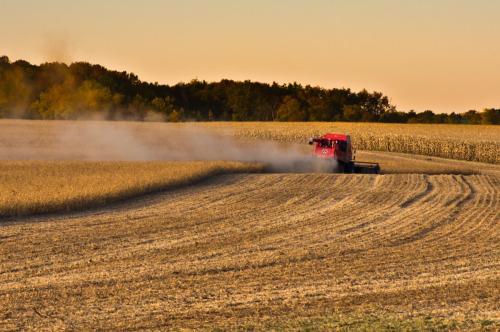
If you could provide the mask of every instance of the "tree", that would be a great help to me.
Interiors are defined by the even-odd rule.
[[[42,119],[69,119],[75,110],[74,110],[71,99],[72,97],[72,89],[64,85],[54,85],[46,91],[41,93],[38,99],[31,106],[33,110],[37,112]]]
[[[447,117],[446,122],[449,123],[453,123],[458,124],[463,122],[463,119],[461,115],[454,112],[451,112]]]
[[[304,121],[308,118],[305,112],[302,108],[299,102],[296,98],[289,96],[285,96],[282,102],[277,111],[277,119],[280,121]]]
[[[24,71],[20,68],[15,67],[9,64],[5,69],[0,71],[0,115],[7,117],[30,117],[27,111],[28,106],[31,102],[32,88]]]
[[[406,113],[397,111],[386,96],[379,92],[360,91],[355,93],[349,89],[326,89],[309,85],[303,86],[297,83],[279,84],[275,82],[271,84],[247,81],[236,81],[224,79],[219,82],[193,81],[172,86],[143,82],[133,73],[109,70],[102,66],[83,62],[75,62],[70,65],[56,62],[33,65],[23,60],[12,61],[6,56],[0,56],[0,117],[10,117],[60,119],[91,117],[110,119],[146,120],[150,118],[178,121],[189,119],[216,121],[220,120],[249,121],[365,121],[395,122],[498,124],[498,109],[489,109],[479,112],[472,110],[463,114],[435,114],[430,110],[417,114],[413,111]]]
[[[138,94],[136,94],[133,99],[129,105],[128,110],[129,110],[128,114],[125,114],[125,117],[128,118],[142,120],[146,117],[147,111],[147,105],[145,99],[142,95]]]
[[[481,113],[482,123],[485,124],[492,124],[496,125],[500,124],[500,109],[496,109],[490,108],[491,109],[486,109]]]
[[[436,122],[435,119],[435,114],[430,110],[426,110],[426,111],[419,113],[416,114],[415,117],[410,118],[408,121],[410,123],[432,123]]]
[[[382,114],[387,111],[391,108],[388,97],[384,96],[381,92],[376,92],[370,93],[365,89],[357,94],[358,103],[363,110],[363,111],[371,115],[366,115],[363,117],[369,121],[376,120]]]
[[[167,96],[163,98],[161,97],[155,97],[151,102],[151,107],[152,107],[154,111],[167,115],[174,111],[175,109],[174,101],[172,97],[168,96]]]
[[[348,121],[356,122],[361,120],[363,116],[363,111],[361,106],[359,105],[345,105],[343,108],[343,120]]]
[[[327,121],[332,119],[332,109],[326,96],[321,95],[319,96],[312,96],[307,99],[308,106],[309,112],[309,120],[314,121]]]
[[[463,117],[466,123],[471,124],[477,124],[481,123],[481,115],[475,110],[469,110],[463,114]]]
[[[171,122],[178,122],[182,121],[184,112],[184,110],[182,109],[178,110],[175,110],[169,114],[171,115],[168,116],[168,121]]]
[[[390,110],[392,111],[385,112],[380,116],[379,120],[380,122],[391,123],[403,123],[407,121],[405,114],[406,113],[395,111],[397,110]]]

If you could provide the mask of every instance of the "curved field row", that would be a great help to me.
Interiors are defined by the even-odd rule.
[[[0,161],[0,223],[4,218],[52,212],[63,212],[87,209],[100,206],[150,193],[189,185],[218,174],[259,172],[263,170],[263,165],[249,163],[212,161],[170,162],[94,162],[72,161]]]
[[[342,313],[404,317],[428,315],[461,321],[486,319],[488,324],[498,324],[500,317],[500,276],[500,179],[493,175],[430,175],[418,174],[362,175],[308,174],[250,174],[219,176],[199,185],[145,198],[109,209],[65,216],[37,218],[0,227],[0,325],[6,329],[40,328],[47,327],[102,329],[249,327],[300,327],[300,320],[333,317]]]

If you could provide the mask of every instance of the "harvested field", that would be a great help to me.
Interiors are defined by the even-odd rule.
[[[100,206],[150,193],[192,184],[218,174],[263,172],[265,165],[254,163],[207,161],[191,161],[134,162],[52,161],[0,161],[0,221],[8,217],[24,216],[43,213],[81,210]],[[484,174],[500,176],[500,166],[496,165],[450,160],[446,159],[414,156],[406,154],[362,151],[357,154],[360,160],[380,163],[384,174],[412,173],[435,174]]]
[[[423,328],[499,329],[500,277],[499,178],[492,175],[427,175],[417,174],[367,175],[306,174],[221,175],[197,185],[86,213],[19,220],[0,227],[0,330],[39,329],[91,329],[240,328],[362,328],[367,326]]]
[[[363,330],[370,329],[414,330],[500,330],[500,167],[498,163],[500,132],[493,126],[457,126],[334,124],[215,123],[195,124],[10,121],[0,121],[0,235],[0,330],[34,330],[235,329]],[[294,144],[309,136],[331,130],[352,132],[359,146],[378,151],[358,150],[357,160],[380,163],[384,175],[338,174],[227,174],[261,170],[260,165],[218,161],[176,162],[167,160],[215,159],[253,161],[254,156],[273,165],[280,159],[291,162],[308,154],[309,145]],[[37,216],[19,215],[104,205],[92,210]],[[397,143],[383,146],[369,139],[371,134]],[[448,157],[488,161],[484,163],[438,158],[444,154]],[[416,152],[433,156],[413,155],[389,151]],[[455,144],[474,148],[459,150]],[[261,138],[281,142],[278,146]],[[425,145],[434,141],[432,149]]]
[[[376,162],[380,164],[383,174],[399,174],[403,173],[434,174],[463,174],[467,175],[476,174],[484,174],[500,176],[500,165],[448,159],[441,158],[398,153],[363,151],[358,151],[356,159],[368,162]]]
[[[62,162],[48,161],[0,161],[0,218],[52,212],[75,210],[104,205],[113,202],[157,191],[190,184],[217,174],[241,172],[255,172],[263,170],[261,165],[233,162],[92,162],[66,161]]]

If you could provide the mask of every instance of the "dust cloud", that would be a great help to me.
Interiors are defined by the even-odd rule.
[[[72,50],[75,50],[76,43],[71,42],[70,38],[66,35],[59,32],[57,33],[51,32],[53,33],[46,33],[42,39],[41,50],[44,57],[45,61],[50,62],[54,62],[71,63],[73,59],[73,54]]]
[[[30,121],[14,121],[18,128],[9,135],[8,132],[0,133],[0,159],[21,160],[73,160],[96,161],[163,161],[212,160],[255,162],[266,164],[268,171],[279,172],[332,172],[334,164],[322,162],[310,155],[310,148],[305,141],[303,145],[285,145],[274,142],[258,140],[239,140],[230,132],[217,132],[199,125],[186,123],[181,124],[128,122],[112,121],[52,121],[48,122]]]

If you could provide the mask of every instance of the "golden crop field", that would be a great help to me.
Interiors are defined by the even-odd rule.
[[[83,214],[42,217],[0,227],[0,330],[49,329],[99,330],[176,329],[314,329],[342,328],[352,330],[376,326],[382,328],[487,329],[499,329],[500,270],[500,182],[498,177],[486,175],[429,175],[415,174],[371,175],[305,174],[251,174],[219,176],[198,185]]]
[[[139,195],[172,188],[178,186],[190,184],[217,174],[239,172],[251,172],[260,171],[262,167],[255,164],[245,164],[237,162],[92,162],[66,161],[61,162],[49,161],[0,161],[0,217],[20,216],[40,213],[75,210],[98,206]]]
[[[498,159],[499,130],[491,126],[429,126],[421,125],[226,123],[170,124],[160,123],[29,121],[0,120],[0,211],[11,217],[0,219],[0,330],[339,330],[343,331],[372,330],[451,330],[496,331],[500,329],[500,170]],[[383,174],[263,173],[261,164],[218,161],[214,159],[251,161],[254,154],[270,162],[310,151],[307,144],[296,144],[317,133],[313,131],[350,131],[358,142],[362,134],[401,138],[410,135],[418,145],[419,139],[436,141],[438,149],[423,151],[431,156],[381,151],[358,151],[357,160],[380,163]],[[470,143],[485,156],[487,146],[494,148],[490,163],[438,158],[448,141]],[[41,215],[35,213],[56,210],[61,212]],[[212,160],[193,162],[196,156]],[[449,150],[459,160],[458,150]]]
[[[239,137],[264,139],[282,142],[291,142],[295,143],[304,142],[310,137],[321,135],[328,132],[334,132],[347,133],[351,135],[356,148],[362,150],[396,152],[425,155],[454,159],[500,164],[500,127],[492,125],[457,125],[435,124],[395,124],[329,122],[307,123],[303,122],[297,123],[262,122],[255,123],[249,122],[242,123],[208,123],[207,126],[222,131],[227,131]]]
[[[217,140],[217,145],[225,144],[235,138],[265,140],[280,143],[293,143],[306,145],[308,138],[330,132],[337,132],[351,134],[355,148],[359,150],[406,153],[461,160],[500,164],[500,126],[488,125],[405,124],[325,122],[308,123],[258,122],[161,123],[127,122],[115,122],[111,125],[99,122],[6,120],[0,120],[0,159],[97,159],[108,158],[112,160],[121,160],[125,154],[127,160],[131,158],[135,160],[163,158],[166,150],[171,149],[181,144],[187,144],[192,148],[188,141],[201,142],[206,138],[216,134],[229,138],[225,141]]]

